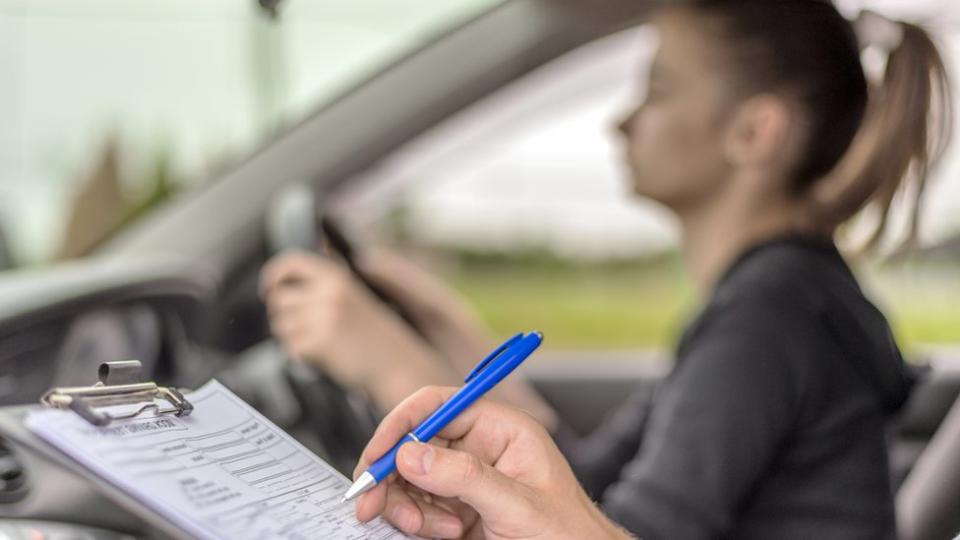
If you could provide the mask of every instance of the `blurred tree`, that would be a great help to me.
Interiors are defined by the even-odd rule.
[[[16,262],[10,250],[8,238],[4,224],[0,221],[0,271],[10,269],[16,267]]]
[[[180,178],[174,174],[169,151],[160,151],[152,162],[150,174],[146,181],[148,189],[145,195],[138,200],[129,205],[125,215],[117,230],[121,229],[145,216],[150,211],[172,197],[183,184]]]
[[[87,255],[119,231],[138,220],[150,211],[173,196],[183,183],[173,172],[169,152],[160,151],[151,162],[151,167],[147,177],[131,184],[148,186],[145,194],[134,198],[124,193],[119,168],[119,148],[115,138],[111,138],[105,146],[93,171],[78,182],[78,188],[69,205],[66,226],[54,259],[69,259]]]
[[[92,172],[77,181],[78,189],[74,194],[68,208],[68,216],[60,244],[53,256],[57,259],[68,259],[85,255],[102,242],[123,222],[126,203],[119,183],[118,156],[118,147],[115,138],[110,138],[104,148]]]

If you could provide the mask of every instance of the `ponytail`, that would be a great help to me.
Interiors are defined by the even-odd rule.
[[[870,38],[886,40],[890,50],[881,82],[869,84],[868,102],[864,119],[851,145],[837,167],[813,186],[814,220],[820,226],[833,230],[863,209],[874,212],[877,221],[864,246],[867,251],[876,249],[887,231],[892,203],[900,197],[905,199],[908,215],[908,229],[900,247],[909,248],[916,242],[923,198],[929,172],[941,160],[950,139],[952,124],[950,84],[945,66],[935,44],[925,30],[914,24],[893,22],[866,11],[855,25],[858,36],[869,45]]]
[[[736,90],[745,97],[765,92],[777,93],[795,103],[803,114],[807,133],[793,172],[793,190],[809,204],[808,222],[799,225],[829,234],[866,208],[878,218],[864,249],[876,248],[887,232],[892,204],[902,199],[907,203],[909,228],[902,247],[912,246],[917,236],[923,196],[929,173],[943,155],[950,138],[952,119],[950,87],[944,62],[929,35],[920,26],[892,21],[867,10],[853,24],[841,15],[831,1],[791,0],[695,0],[686,8],[719,22],[715,25],[732,72],[736,73]],[[886,66],[877,82],[866,79],[860,49],[870,46],[887,52]]]

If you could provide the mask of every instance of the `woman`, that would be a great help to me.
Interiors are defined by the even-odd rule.
[[[867,15],[858,34],[829,2],[813,0],[706,0],[663,9],[653,20],[661,38],[644,103],[620,125],[636,192],[673,210],[683,227],[682,248],[693,277],[708,301],[680,340],[675,368],[659,393],[648,419],[643,404],[630,403],[583,442],[554,438],[532,416],[490,401],[477,404],[443,432],[439,445],[406,444],[398,456],[398,477],[363,496],[356,507],[360,520],[382,514],[401,529],[427,537],[544,538],[628,538],[628,531],[644,538],[890,538],[896,533],[884,438],[884,420],[901,405],[909,391],[902,360],[883,315],[867,301],[831,239],[838,228],[866,206],[878,217],[872,244],[882,237],[892,199],[900,192],[910,197],[913,235],[927,168],[939,157],[948,138],[947,81],[936,47],[920,28]],[[452,388],[427,388],[406,399],[386,417],[357,465],[362,470],[452,393]],[[295,335],[285,332],[292,295],[277,295],[285,263],[281,260],[265,274],[264,285],[279,337],[309,359],[315,350],[335,358],[346,345],[307,347],[314,326],[301,326]],[[377,319],[394,352],[434,366],[381,316],[328,315],[325,328],[351,327],[350,321]],[[867,85],[856,36],[890,53],[882,80]],[[354,383],[369,375],[360,356],[377,356],[373,344],[357,339],[350,364]],[[449,377],[430,366],[420,379],[380,396],[380,404],[388,405],[413,386]],[[353,311],[367,309],[358,292],[337,294],[355,301]],[[535,399],[521,392],[501,399],[514,404]],[[378,396],[376,380],[366,388]]]

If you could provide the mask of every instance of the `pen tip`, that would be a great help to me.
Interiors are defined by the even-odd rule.
[[[340,504],[342,504],[348,501],[348,498],[345,496],[343,496],[340,500]]]

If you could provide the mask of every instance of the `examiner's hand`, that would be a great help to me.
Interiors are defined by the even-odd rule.
[[[605,517],[593,504],[577,482],[569,466],[544,428],[525,412],[481,399],[446,427],[430,444],[408,443],[402,446],[397,458],[397,473],[358,499],[356,511],[359,520],[367,521],[380,514],[402,531],[430,538],[541,539],[625,539],[630,537]],[[457,389],[430,387],[418,391],[386,416],[361,456],[355,475],[362,472],[452,395]]]
[[[266,265],[261,274],[260,292],[267,306],[271,329],[277,340],[293,358],[317,365],[341,385],[367,390],[383,410],[388,410],[416,389],[427,384],[449,383],[455,380],[455,373],[432,353],[393,312],[375,298],[342,266],[328,259],[305,252],[288,252],[277,256]]]

